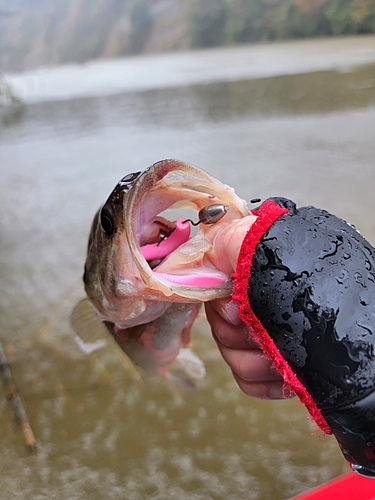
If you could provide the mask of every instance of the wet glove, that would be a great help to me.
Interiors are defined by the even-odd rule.
[[[375,476],[375,250],[351,225],[327,212],[310,206],[297,209],[292,201],[282,198],[270,198],[252,212],[258,217],[244,238],[237,263],[233,299],[238,302],[240,317],[250,328],[254,338],[266,354],[270,357],[286,383],[297,395],[319,427],[328,434],[334,434],[344,455],[354,470],[364,475]]]

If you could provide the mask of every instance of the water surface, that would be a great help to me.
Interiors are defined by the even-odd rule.
[[[373,187],[375,183],[375,56],[368,56],[375,40],[367,37],[351,45],[351,39],[294,43],[289,62],[285,45],[278,45],[232,49],[232,61],[242,61],[244,56],[264,62],[265,47],[276,61],[279,55],[289,71],[245,76],[241,67],[231,80],[220,75],[228,59],[228,49],[189,54],[189,62],[197,56],[205,72],[204,78],[145,88],[142,82],[124,90],[121,78],[112,84],[122,92],[76,93],[40,96],[21,110],[2,109],[3,124],[0,133],[1,204],[0,231],[0,272],[2,287],[0,298],[1,340],[9,355],[15,381],[23,397],[38,444],[37,457],[28,455],[2,384],[0,388],[0,483],[3,499],[169,499],[285,499],[348,470],[334,439],[317,432],[299,401],[258,401],[242,395],[211,339],[207,322],[200,317],[193,330],[194,347],[207,365],[207,375],[194,392],[168,383],[165,379],[142,375],[144,382],[140,383],[117,348],[112,344],[88,357],[78,351],[67,319],[74,304],[84,295],[81,280],[88,234],[93,215],[120,178],[130,171],[137,171],[158,160],[173,157],[193,163],[232,186],[245,199],[278,195],[292,198],[299,205],[312,204],[326,209],[353,223],[374,245],[375,236]],[[183,70],[183,59],[178,54],[167,57]],[[82,89],[91,71],[81,67]],[[52,69],[68,80],[70,68]],[[153,65],[147,79],[153,80]],[[310,65],[303,63],[304,52]],[[118,61],[119,69],[127,62]]]

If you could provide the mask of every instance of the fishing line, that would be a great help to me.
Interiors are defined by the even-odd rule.
[[[198,221],[194,222],[192,219],[188,218],[180,222],[183,224],[190,222],[192,226],[197,226],[200,224],[208,225],[213,224],[220,221],[226,214],[229,210],[230,206],[218,203],[219,204],[211,204],[207,205],[201,209],[198,213]],[[158,246],[172,234],[176,230],[176,226],[168,232],[160,236],[160,240],[156,246]],[[261,198],[252,198],[249,202],[245,202],[244,205],[247,209],[251,205],[261,202]]]
[[[193,226],[197,226],[200,224],[204,224],[206,225],[213,224],[219,221],[225,216],[228,211],[230,207],[228,205],[220,204],[209,204],[201,209],[198,213],[198,220],[199,221],[195,222],[191,219],[187,219],[182,223],[190,222]],[[249,208],[249,205],[261,202],[261,198],[254,198],[247,202],[243,205]]]

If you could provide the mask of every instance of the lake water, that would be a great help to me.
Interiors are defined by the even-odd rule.
[[[39,70],[8,77],[25,101],[24,108],[0,107],[0,208],[1,341],[8,354],[15,382],[23,397],[38,446],[37,456],[28,454],[4,388],[0,383],[0,487],[2,499],[60,500],[143,499],[283,500],[348,470],[334,439],[321,434],[309,420],[305,408],[297,401],[258,401],[241,394],[212,340],[206,319],[198,318],[193,331],[194,348],[206,363],[207,375],[194,392],[168,383],[164,378],[142,374],[143,383],[136,377],[120,351],[112,344],[88,357],[78,351],[69,324],[69,312],[84,294],[81,279],[89,229],[94,213],[121,177],[164,158],[176,158],[193,163],[235,188],[242,198],[285,196],[302,205],[311,204],[326,209],[356,225],[363,235],[375,245],[375,195],[375,36],[329,40],[318,40],[126,59]]]

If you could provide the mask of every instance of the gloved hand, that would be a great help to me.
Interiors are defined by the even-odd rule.
[[[375,250],[352,226],[325,211],[311,207],[297,208],[292,201],[281,198],[268,199],[253,213],[257,218],[248,231],[242,243],[236,266],[233,300],[238,304],[239,316],[248,327],[252,338],[246,355],[237,351],[246,347],[245,327],[241,324],[228,328],[215,313],[213,305],[207,305],[208,317],[221,352],[230,365],[241,388],[249,394],[261,397],[282,397],[283,391],[269,362],[264,361],[261,352],[266,353],[286,384],[306,406],[312,417],[322,430],[335,435],[345,457],[356,471],[364,475],[375,476]],[[254,340],[261,351],[254,350]],[[233,340],[238,330],[238,341]]]

